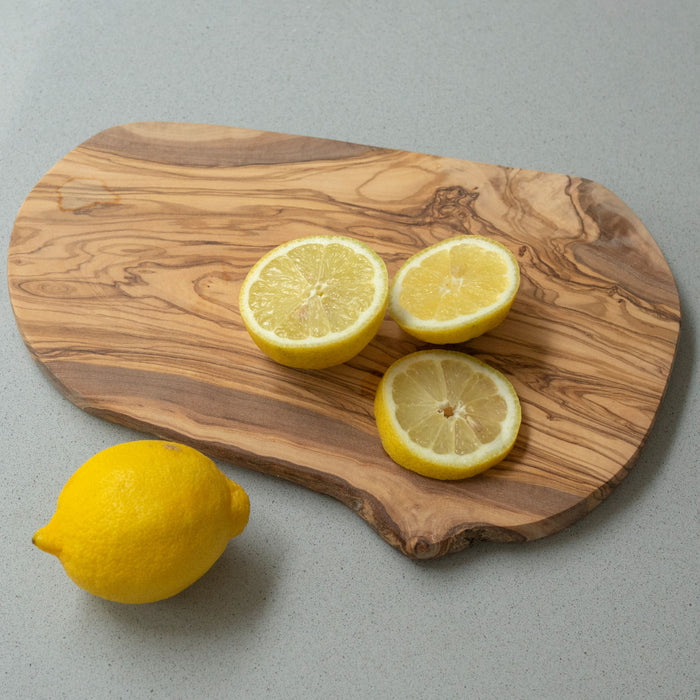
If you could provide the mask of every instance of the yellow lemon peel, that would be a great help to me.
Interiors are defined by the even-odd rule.
[[[154,602],[177,594],[202,576],[222,554],[230,539],[241,533],[248,522],[250,507],[246,491],[222,473],[212,460],[193,448],[168,441],[142,440],[113,446],[96,454],[70,477],[59,496],[55,513],[48,524],[34,533],[33,542],[37,547],[58,557],[69,577],[79,586],[97,596],[123,603]]]

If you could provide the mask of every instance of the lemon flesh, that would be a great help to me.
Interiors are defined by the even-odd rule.
[[[375,417],[382,445],[390,457],[401,466],[426,476],[446,480],[462,479],[480,473],[499,462],[509,453],[517,437],[521,421],[521,408],[516,392],[505,376],[482,361],[460,352],[448,350],[426,350],[404,356],[391,365],[380,382],[375,399]]]
[[[244,325],[258,347],[278,363],[293,367],[319,369],[346,362],[361,351],[375,335],[385,315],[388,299],[388,274],[383,260],[363,242],[346,236],[311,236],[290,241],[268,252],[249,271],[242,285],[239,297],[239,308]]]
[[[493,240],[478,236],[457,236],[432,245],[415,254],[402,265],[394,279],[390,290],[389,313],[402,329],[413,336],[427,342],[442,344],[464,342],[491,330],[501,323],[509,312],[518,289],[520,280],[519,267],[513,254],[503,245]]]
[[[59,496],[55,513],[48,524],[34,533],[33,542],[37,547],[58,557],[68,575],[78,586],[99,597],[122,603],[144,603],[157,601],[177,594],[202,576],[222,554],[230,539],[241,533],[247,524],[250,506],[247,494],[240,486],[226,477],[209,458],[192,448],[175,443],[156,440],[143,440],[116,445],[97,454],[84,464],[70,477]]]

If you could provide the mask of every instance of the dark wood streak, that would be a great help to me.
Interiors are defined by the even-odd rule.
[[[300,140],[297,136],[224,127],[220,128],[194,124],[172,126],[166,123],[144,125],[144,130],[138,124],[111,128],[97,134],[86,141],[84,147],[112,156],[131,158],[136,150],[139,160],[167,165],[185,165],[208,168],[306,162],[311,161],[345,159],[371,152],[376,152],[380,149],[339,141],[308,137]],[[188,132],[188,138],[182,139],[183,130]]]
[[[475,540],[526,541],[557,532],[595,508],[628,473],[644,443],[665,390],[677,343],[680,311],[674,279],[656,244],[636,216],[608,190],[590,180],[319,139],[200,125],[145,123],[114,127],[94,136],[55,165],[29,194],[15,222],[8,259],[8,285],[19,330],[31,354],[61,392],[85,411],[145,432],[192,444],[213,455],[330,495],[345,503],[391,545],[412,558],[432,558],[459,550]],[[437,482],[400,469],[381,451],[371,405],[380,376],[394,359],[426,346],[405,335],[388,317],[367,349],[345,365],[322,371],[298,371],[278,366],[260,354],[241,325],[236,299],[242,278],[260,254],[289,238],[320,232],[349,234],[368,242],[385,259],[391,274],[417,249],[456,234],[485,234],[503,242],[519,257],[523,283],[509,317],[497,329],[458,348],[488,361],[511,378],[523,404],[523,427],[508,458],[484,474],[463,482]]]

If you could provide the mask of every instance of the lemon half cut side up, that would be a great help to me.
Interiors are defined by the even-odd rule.
[[[405,332],[423,341],[438,344],[449,344],[465,342],[495,328],[506,318],[520,285],[520,273],[517,261],[508,248],[493,239],[472,235],[462,235],[446,239],[425,248],[407,259],[400,268],[391,285],[389,303],[389,314]]]
[[[504,375],[489,365],[464,353],[451,350],[436,349],[416,352],[401,358],[391,365],[380,381],[375,398],[375,418],[380,438],[385,451],[399,465],[428,477],[445,480],[463,479],[480,473],[504,459],[513,447],[521,425],[521,406],[514,388]]]
[[[376,334],[385,315],[388,301],[388,273],[382,258],[363,242],[348,236],[323,235],[294,239],[275,248],[263,255],[248,272],[240,290],[239,307],[243,323],[255,343],[261,350],[278,363],[297,368],[320,369],[344,363],[363,350]]]

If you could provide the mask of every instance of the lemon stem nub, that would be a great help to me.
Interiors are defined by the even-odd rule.
[[[60,546],[48,536],[46,532],[47,526],[39,529],[32,537],[32,543],[41,550],[50,554],[57,555],[60,551]]]
[[[237,484],[229,480],[228,483],[231,501],[232,525],[232,538],[238,536],[245,528],[249,520],[250,508],[250,502],[246,491]]]

